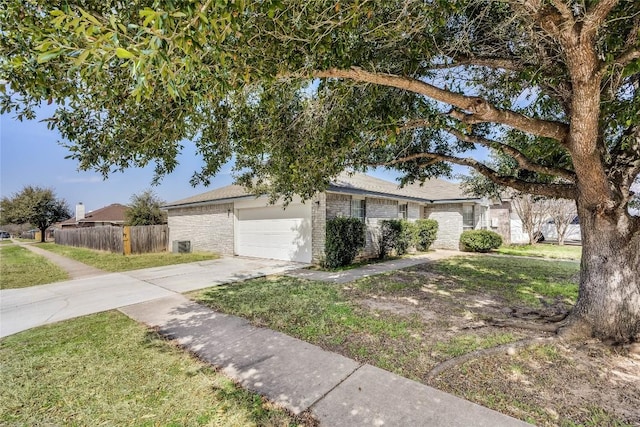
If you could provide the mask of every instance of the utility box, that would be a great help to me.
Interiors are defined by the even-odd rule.
[[[172,242],[172,252],[175,253],[190,253],[191,251],[191,242],[189,241],[181,241],[175,240],[173,241]]]

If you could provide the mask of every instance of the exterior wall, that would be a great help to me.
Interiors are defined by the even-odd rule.
[[[340,216],[345,217],[349,217],[351,214],[351,196],[347,195],[340,194],[326,193],[326,219],[330,219],[335,218]]]
[[[421,206],[417,203],[409,203],[408,206],[408,220],[412,220],[414,221],[421,218]]]
[[[502,238],[504,244],[511,244],[511,224],[510,217],[511,207],[510,202],[505,201],[500,204],[492,205],[490,208],[490,230],[497,232]]]
[[[424,207],[424,218],[433,219],[438,222],[438,231],[437,238],[432,246],[433,248],[450,249],[459,249],[459,239],[463,229],[462,204],[433,204]]]
[[[367,226],[366,235],[366,245],[361,255],[365,257],[377,256],[378,252],[378,240],[379,236],[378,225],[379,221],[383,219],[398,219],[398,201],[385,199],[373,198],[366,198],[366,215],[365,222]],[[328,193],[326,196],[326,215],[325,220],[334,218],[340,216],[347,217],[351,217],[351,203],[352,197],[348,195]],[[324,254],[324,239],[322,245],[322,250]],[[314,221],[314,235],[316,233]],[[411,203],[408,211],[411,212]],[[326,228],[322,231],[326,234]]]
[[[205,251],[216,252],[227,255],[234,255],[234,203],[224,203],[226,204],[210,205],[170,209],[168,212],[169,242],[176,240],[191,240],[191,248],[195,251]]]
[[[312,217],[311,221],[312,229],[312,263],[318,264],[324,259],[325,255],[326,229],[326,222],[328,213],[327,200],[329,196],[325,193],[318,193],[312,200]]]
[[[367,225],[366,238],[366,245],[363,254],[366,257],[377,256],[379,251],[379,239],[380,235],[379,228],[379,221],[386,219],[398,219],[398,201],[385,199],[371,198],[366,198],[366,217],[365,221]]]

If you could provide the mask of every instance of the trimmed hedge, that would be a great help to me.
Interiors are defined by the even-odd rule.
[[[366,243],[365,232],[366,225],[360,220],[356,218],[339,217],[327,220],[326,225],[325,260],[325,267],[330,268],[334,268],[351,264],[360,250],[364,248]]]
[[[461,249],[466,251],[479,252],[488,252],[492,249],[496,249],[502,245],[502,239],[500,235],[495,232],[487,230],[470,230],[462,232],[460,239]]]
[[[438,224],[437,220],[429,219],[420,219],[415,221],[414,225],[414,242],[415,246],[418,251],[427,251],[436,239],[437,238]]]
[[[394,251],[396,255],[402,255],[406,253],[409,247],[413,244],[414,224],[405,220],[397,219],[389,219],[380,222],[379,258],[384,258]]]

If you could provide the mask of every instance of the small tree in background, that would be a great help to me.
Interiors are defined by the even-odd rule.
[[[523,230],[527,233],[529,240],[529,244],[535,244],[538,240],[537,235],[540,231],[544,223],[549,216],[549,200],[536,198],[528,194],[521,194],[513,198],[512,206],[522,223]]]
[[[1,212],[0,223],[5,224],[31,224],[39,229],[41,233],[41,242],[45,242],[45,232],[48,227],[57,222],[67,219],[71,216],[70,210],[65,200],[57,197],[52,189],[35,186],[26,186],[18,193],[13,194],[11,197],[4,197],[0,203],[0,210]]]
[[[144,225],[157,225],[167,223],[167,216],[166,212],[162,211],[161,206],[165,203],[152,190],[148,189],[141,193],[132,195],[129,209],[126,210],[125,217],[127,225],[137,226]]]
[[[558,245],[564,245],[565,239],[569,226],[577,214],[575,201],[566,199],[555,199],[548,201],[548,214],[553,220],[556,227],[558,238]]]

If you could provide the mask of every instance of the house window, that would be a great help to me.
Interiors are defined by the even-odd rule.
[[[352,199],[351,204],[351,217],[355,218],[359,218],[361,221],[365,221],[366,209],[366,204],[364,199]]]
[[[408,204],[401,204],[399,205],[398,206],[398,217],[402,219],[407,219],[408,217]]]
[[[475,228],[474,219],[474,206],[472,205],[463,205],[463,211],[462,209],[463,217],[463,230],[472,230]]]

